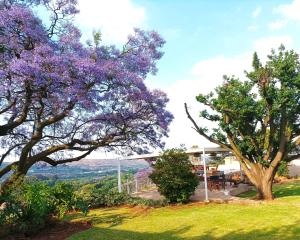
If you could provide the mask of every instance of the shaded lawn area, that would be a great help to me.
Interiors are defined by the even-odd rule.
[[[92,210],[86,218],[79,214],[68,216],[68,220],[73,221],[85,220],[93,222],[93,228],[75,235],[67,239],[76,240],[90,239],[109,240],[147,240],[166,239],[211,240],[215,239],[220,240],[276,240],[280,239],[291,240],[300,239],[300,182],[297,182],[274,186],[274,193],[278,198],[272,202],[268,203],[250,205],[232,204],[211,204],[205,205],[197,204],[193,204],[182,206],[173,206],[153,209],[133,208],[126,207],[101,209]],[[249,196],[253,196],[254,192],[242,195],[244,197]]]

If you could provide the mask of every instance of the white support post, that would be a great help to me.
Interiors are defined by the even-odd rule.
[[[127,176],[126,180],[127,188],[127,193],[130,194],[129,181]]]
[[[135,191],[137,194],[138,190],[138,180],[136,176],[135,181]]]
[[[204,176],[205,192],[205,202],[206,202],[210,201],[208,199],[208,192],[207,179],[206,164],[205,148],[203,146],[203,153],[202,157],[204,170]]]
[[[118,192],[121,193],[122,191],[121,175],[121,161],[119,157],[118,160]]]

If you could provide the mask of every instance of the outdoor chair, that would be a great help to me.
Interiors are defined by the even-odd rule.
[[[222,175],[213,175],[209,177],[208,178],[208,187],[210,191],[216,190],[220,191],[219,190],[223,189],[225,190],[226,183],[225,180],[225,176],[224,174]]]

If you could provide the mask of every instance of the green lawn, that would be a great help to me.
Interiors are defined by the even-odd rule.
[[[134,239],[146,240],[150,239],[157,240],[171,239],[175,240],[179,239],[200,240],[234,240],[249,240],[253,239],[264,240],[274,240],[278,239],[291,240],[300,239],[300,182],[274,186],[274,193],[278,198],[270,203],[257,204],[253,205],[227,204],[190,205],[152,209],[132,208],[127,207],[92,210],[86,218],[81,215],[74,215],[68,216],[68,220],[72,221],[85,220],[89,220],[93,222],[93,228],[84,232],[75,235],[68,239],[77,240],[81,239],[118,240],[136,240]],[[241,195],[245,197],[253,196],[254,192]]]

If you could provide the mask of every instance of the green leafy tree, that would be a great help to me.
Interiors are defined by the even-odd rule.
[[[159,191],[169,202],[174,203],[178,202],[183,203],[188,202],[189,198],[194,192],[198,184],[198,178],[192,171],[192,165],[189,160],[188,155],[181,149],[171,149],[166,151],[161,155],[157,161],[154,166],[154,170],[149,177],[157,186]]]
[[[196,131],[207,139],[231,151],[240,162],[245,173],[250,180],[257,188],[257,198],[269,200],[273,199],[272,190],[272,185],[274,177],[279,166],[282,161],[290,161],[300,157],[299,145],[300,141],[300,66],[298,54],[292,50],[287,52],[282,45],[278,51],[272,50],[266,63],[262,64],[255,52],[252,65],[254,70],[246,73],[247,80],[242,81],[234,77],[224,77],[224,83],[213,91],[207,95],[200,95],[196,98],[203,106],[200,116],[204,119],[215,122],[218,127],[211,130],[199,126],[191,116],[185,103],[185,107],[188,118],[191,120]]]

